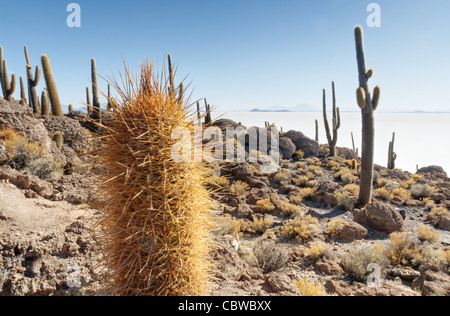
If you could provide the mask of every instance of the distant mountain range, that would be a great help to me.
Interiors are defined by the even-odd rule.
[[[293,107],[275,106],[273,106],[261,108],[255,108],[250,111],[251,112],[318,112],[322,110],[318,108],[309,104],[301,104]]]

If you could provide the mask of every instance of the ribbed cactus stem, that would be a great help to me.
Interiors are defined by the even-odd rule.
[[[21,100],[26,100],[26,96],[25,91],[23,78],[24,77],[20,76],[20,90]]]
[[[184,84],[182,83],[180,83],[179,90],[179,95],[177,101],[180,105],[183,101],[184,95]]]
[[[333,101],[332,116],[333,114],[332,123],[332,135],[331,130],[328,121],[326,110],[327,110],[326,103],[326,89],[323,90],[323,112],[325,129],[330,151],[330,156],[336,156],[336,150],[335,150],[338,138],[338,130],[341,126],[340,111],[336,105],[336,101],[335,84],[336,83],[332,82],[332,89]]]
[[[200,122],[201,125],[201,110],[200,103],[201,102],[197,101],[197,116],[198,122]]]
[[[41,115],[44,117],[48,117],[50,112],[50,106],[47,92],[45,91],[47,90],[43,90],[42,92],[41,99]]]
[[[87,111],[90,116],[92,113],[92,105],[91,100],[89,87],[86,87],[86,97]]]
[[[48,93],[51,106],[51,111],[53,116],[63,116],[63,112],[61,108],[61,105],[52,70],[50,60],[48,56],[44,54],[41,58],[42,65]]]
[[[358,26],[354,30],[356,49],[356,54],[359,78],[359,86],[357,96],[358,105],[361,109],[362,117],[362,141],[361,164],[360,187],[360,191],[357,205],[364,206],[370,203],[372,198],[374,166],[374,145],[375,139],[374,116],[374,109],[368,83],[369,79],[367,73],[364,46],[364,39],[362,27]]]
[[[73,112],[73,105],[71,104],[69,104],[68,108],[68,112],[71,113]]]
[[[96,62],[95,58],[91,58],[91,75],[92,85],[93,105],[92,103],[93,111],[93,119],[98,120],[100,119],[100,106],[98,90],[97,77],[97,73]]]
[[[205,107],[206,111],[205,118],[205,125],[206,125],[210,124],[212,120],[211,117],[211,108],[209,104],[207,102],[206,98],[204,99],[205,103]]]

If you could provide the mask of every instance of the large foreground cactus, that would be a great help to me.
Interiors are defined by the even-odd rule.
[[[361,164],[360,187],[360,191],[358,201],[358,205],[363,206],[369,204],[372,198],[373,182],[374,160],[374,140],[375,136],[374,119],[374,111],[377,109],[380,97],[380,89],[377,85],[374,89],[373,98],[371,95],[368,82],[374,73],[372,69],[367,70],[366,65],[364,47],[363,29],[358,25],[355,29],[355,34],[356,50],[359,78],[359,87],[357,90],[357,102],[362,114],[362,141]]]
[[[178,139],[172,139],[172,132],[181,127],[192,135],[197,116],[191,113],[184,100],[180,100],[170,87],[169,80],[173,85],[173,78],[166,80],[155,74],[152,64],[143,64],[141,68],[140,80],[130,81],[132,77],[126,70],[124,89],[115,82],[111,83],[119,96],[114,112],[110,112],[112,118],[102,123],[102,148],[99,153],[101,164],[106,172],[100,176],[104,177],[104,184],[99,191],[103,203],[101,207],[104,218],[101,223],[105,244],[107,266],[111,268],[112,276],[110,287],[113,294],[125,296],[180,296],[204,295],[208,289],[210,265],[208,261],[211,199],[205,186],[208,170],[203,163],[179,162],[172,157],[172,151],[176,151]]]

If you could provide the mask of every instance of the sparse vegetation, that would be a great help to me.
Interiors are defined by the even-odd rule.
[[[434,192],[435,191],[433,187],[432,187],[428,184],[415,184],[411,186],[410,191],[413,198],[417,199],[422,200],[425,198],[429,198]]]
[[[326,253],[327,249],[327,245],[323,243],[316,243],[311,246],[308,253],[310,258],[314,261],[316,261],[324,257]]]
[[[246,183],[238,180],[238,181],[232,183],[229,187],[230,193],[238,196],[242,196],[243,195],[249,190],[250,186]]]
[[[275,205],[271,202],[270,198],[268,198],[256,202],[256,211],[260,213],[268,213],[274,210],[275,210]]]
[[[409,233],[405,232],[398,233],[392,233],[390,236],[390,244],[387,250],[387,256],[393,264],[398,265],[406,265],[410,264],[413,259],[420,253],[420,245],[417,239]]]
[[[306,297],[322,297],[329,296],[328,294],[323,288],[321,284],[311,282],[304,278],[299,279],[301,280],[294,280],[294,283],[300,292]]]
[[[287,265],[289,259],[289,255],[287,251],[282,247],[278,247],[276,243],[268,240],[264,240],[257,243],[253,250],[258,262],[259,267],[263,270],[264,273],[268,273],[279,270],[283,268]]]
[[[314,234],[318,232],[320,228],[318,222],[318,220],[310,215],[304,216],[299,216],[291,220],[288,220],[284,225],[279,231],[279,235],[283,238],[299,241],[300,242],[308,239]]]
[[[381,268],[382,275],[385,273],[385,269],[388,264],[386,257],[378,252],[372,248],[361,247],[352,251],[342,259],[341,264],[344,270],[353,278],[361,282],[365,282],[369,273],[367,270],[370,264],[378,264]]]
[[[337,202],[337,207],[342,209],[345,210],[350,211],[354,209],[356,201],[357,200],[346,192],[334,191],[334,196]]]
[[[337,218],[339,219],[332,220],[329,222],[327,228],[326,233],[332,237],[336,237],[342,230],[343,229],[344,221],[342,218]]]
[[[436,242],[438,241],[440,237],[437,231],[434,229],[430,227],[423,224],[419,225],[421,226],[416,226],[413,231],[418,236],[420,240],[425,241],[432,242]]]
[[[383,187],[378,189],[377,188],[376,193],[377,197],[386,201],[390,201],[394,198],[394,194],[389,190]]]

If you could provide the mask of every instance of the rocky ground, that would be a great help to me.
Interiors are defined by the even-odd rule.
[[[352,150],[338,147],[338,157],[328,157],[328,148],[295,131],[281,134],[280,147],[284,159],[278,172],[271,174],[261,173],[262,157],[258,163],[227,164],[222,166],[222,173],[211,186],[216,204],[214,219],[217,225],[212,235],[214,246],[211,255],[215,268],[212,295],[239,295],[246,296],[287,295],[390,296],[450,295],[449,259],[450,245],[450,180],[440,167],[423,168],[416,174],[376,166],[373,203],[365,209],[355,208],[359,179],[358,158]],[[86,204],[94,192],[95,157],[89,156],[89,150],[97,145],[84,114],[76,111],[63,117],[35,118],[27,105],[0,100],[0,288],[0,295],[101,295],[109,272],[101,263],[102,256],[94,226],[97,222],[96,210],[90,209]],[[380,284],[375,287],[365,285],[371,271],[367,272],[367,266],[375,262],[380,269]],[[65,143],[60,149],[52,139],[54,132],[62,132]],[[215,123],[218,127],[236,126],[236,122],[221,120]],[[1,132],[6,128],[12,128],[21,138]]]

